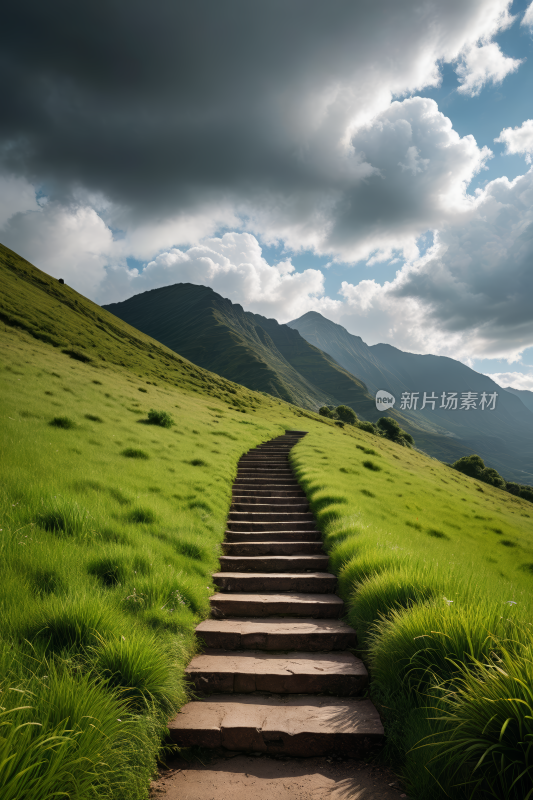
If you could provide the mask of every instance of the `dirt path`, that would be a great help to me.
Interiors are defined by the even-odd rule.
[[[392,772],[380,767],[369,766],[364,762],[352,759],[337,761],[331,758],[303,759],[277,759],[266,756],[258,757],[238,754],[230,758],[218,757],[203,765],[197,761],[189,762],[179,759],[168,764],[168,769],[162,770],[159,779],[152,783],[151,800],[389,800],[408,799],[399,782]]]

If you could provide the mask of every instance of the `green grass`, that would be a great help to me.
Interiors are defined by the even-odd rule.
[[[286,403],[254,393],[196,367],[20,260],[15,273],[2,267],[1,386],[0,603],[0,795],[4,798],[49,798],[59,791],[74,799],[135,800],[145,798],[168,720],[189,697],[183,671],[196,649],[194,627],[209,614],[209,601],[238,461],[244,451],[306,421],[320,428],[315,416]],[[89,348],[90,358],[73,356]]]
[[[7,252],[0,259],[3,296],[0,300],[1,373],[0,610],[0,795],[8,799],[53,797],[58,790],[75,799],[144,800],[168,719],[189,698],[183,670],[195,651],[194,627],[207,615],[238,458],[250,448],[291,428],[310,430],[292,453],[293,462],[320,526],[350,623],[358,630],[360,651],[371,672],[371,695],[383,716],[388,737],[385,755],[405,776],[413,800],[478,797],[524,800],[531,761],[531,619],[533,608],[533,505],[467,477],[426,456],[350,426],[340,429],[331,421],[262,394],[254,393],[197,367]],[[173,427],[146,423],[151,408],[174,419]],[[83,360],[61,350],[89,354]]]
[[[302,440],[292,452],[291,460],[320,525],[332,570],[339,575],[339,592],[347,604],[347,619],[358,631],[359,648],[372,676],[370,695],[380,710],[388,736],[384,755],[403,775],[412,800],[484,798],[524,799],[530,791],[533,759],[533,736],[531,684],[533,593],[533,509],[530,503],[460,474],[427,456],[356,430],[336,434],[323,427]],[[369,444],[374,449],[372,461],[365,460]],[[327,452],[327,466],[316,454]]]

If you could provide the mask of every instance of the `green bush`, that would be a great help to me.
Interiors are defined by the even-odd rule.
[[[149,424],[154,424],[166,428],[170,428],[174,423],[172,416],[168,413],[163,411],[158,411],[152,408],[148,413],[148,420]]]
[[[334,416],[328,407],[329,406],[322,406],[318,411],[319,415],[329,418],[333,417]]]
[[[533,502],[533,487],[525,485],[521,485],[514,482],[506,482],[495,469],[486,467],[483,460],[476,454],[460,458],[450,466],[462,473],[478,480],[506,491],[516,496],[524,499]]]
[[[340,405],[335,410],[337,417],[342,421],[348,424],[355,425],[358,421],[358,417],[352,409],[345,405]]]
[[[377,426],[384,437],[394,442],[403,446],[411,447],[414,443],[413,437],[402,429],[396,420],[390,417],[382,417],[377,421]]]
[[[372,434],[377,435],[377,431],[376,427],[373,423],[366,421],[359,421],[358,425],[360,429]]]

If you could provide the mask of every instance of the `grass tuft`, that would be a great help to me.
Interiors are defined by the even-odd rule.
[[[161,427],[168,428],[172,427],[174,423],[172,416],[168,412],[151,409],[148,413],[148,420],[149,424],[157,425]]]
[[[156,522],[156,516],[154,512],[150,509],[145,507],[136,507],[130,511],[127,515],[127,520],[134,523],[145,524],[150,524]]]
[[[49,423],[51,426],[64,429],[72,429],[77,427],[75,422],[70,418],[66,416],[55,416]]]
[[[142,450],[137,448],[127,448],[122,451],[122,455],[128,458],[140,459],[145,460],[149,459],[149,454]]]
[[[90,363],[94,360],[85,353],[79,350],[67,348],[62,350],[62,353],[67,355],[71,358],[78,361],[85,363]]]

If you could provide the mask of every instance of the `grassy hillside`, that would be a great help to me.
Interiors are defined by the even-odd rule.
[[[432,798],[505,798],[519,800],[529,797],[533,779],[531,744],[533,740],[533,627],[533,505],[461,474],[433,459],[360,431],[348,439],[323,429],[304,439],[293,452],[293,466],[318,518],[333,570],[339,575],[340,594],[348,605],[348,620],[357,630],[362,655],[372,674],[371,696],[384,717],[388,739],[387,754],[407,780],[409,796],[417,800]]]
[[[208,612],[212,573],[217,567],[237,462],[243,451],[299,423],[306,412],[239,387],[192,365],[7,251],[2,252],[1,394],[0,601],[0,725],[0,794],[3,800],[50,798],[57,789],[74,798],[144,798],[168,717],[187,699],[182,670],[195,650],[194,627]],[[175,424],[169,428],[148,423],[151,408],[172,415]]]
[[[281,401],[250,391],[197,367],[60,284],[5,249],[0,253],[2,418],[0,449],[3,477],[0,504],[0,789],[2,800],[47,799],[60,790],[73,799],[135,800],[145,798],[168,718],[187,698],[182,669],[195,650],[194,625],[205,617],[238,458],[246,450],[290,427],[310,430],[293,452],[294,464],[315,511],[372,676],[372,693],[385,718],[389,738],[388,755],[407,776],[413,800],[444,797],[429,772],[437,775],[453,798],[469,796],[450,785],[480,774],[485,786],[474,796],[525,799],[529,772],[512,788],[515,770],[531,763],[527,748],[533,732],[522,690],[532,684],[531,598],[533,552],[532,505],[467,477],[427,457],[350,426],[340,429],[331,422]],[[497,747],[480,772],[472,771],[478,756],[462,763],[465,736]],[[172,415],[175,424],[168,428],[148,423],[151,408]],[[436,745],[405,754],[431,732]],[[498,746],[501,708],[510,720]]]

